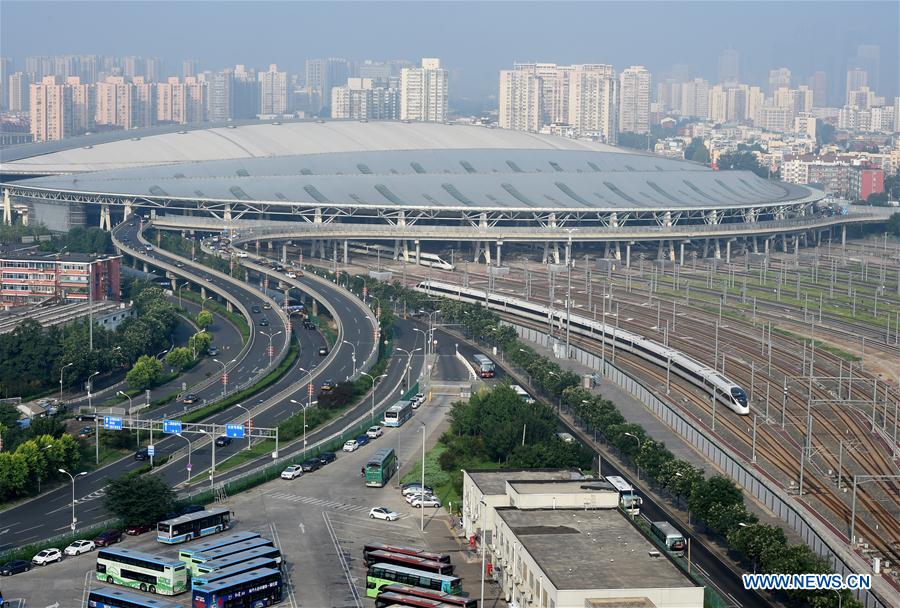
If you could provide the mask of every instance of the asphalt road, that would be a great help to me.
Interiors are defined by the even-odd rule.
[[[315,366],[313,380],[318,383],[327,378],[342,379],[352,374],[352,348],[343,344],[327,366],[319,366],[318,348],[324,344],[321,334],[300,328],[296,331],[301,343],[301,355],[296,366],[279,381],[254,397],[254,403],[246,404],[250,409],[290,386],[296,385],[297,390],[256,418],[253,423],[258,427],[273,425],[294,412],[285,405],[291,398],[302,402],[306,400],[305,373],[297,371],[299,367],[309,369]],[[66,484],[36,499],[0,513],[0,550],[23,545],[69,531],[72,496],[71,486]],[[109,480],[144,464],[127,457],[90,473],[76,481],[76,515],[79,529],[109,518],[103,504],[104,489]],[[353,301],[353,296],[338,288],[310,282],[332,305],[341,321],[346,339],[352,342],[359,336],[368,341],[355,346],[361,357],[371,348],[371,322]],[[183,262],[185,275],[199,278],[198,284],[210,283],[237,294],[248,309],[255,304],[261,307],[269,300],[251,288],[239,288],[208,273],[200,266],[154,248],[148,255],[174,265],[179,261]],[[229,373],[229,387],[248,380],[266,366],[268,339],[258,337],[256,324],[251,322],[251,348]],[[210,441],[205,441],[192,455],[193,471],[201,471],[208,467],[212,459]],[[155,441],[156,454],[169,454],[185,446],[185,442],[176,436]],[[184,404],[175,403],[153,412],[154,419],[175,418],[185,410]],[[128,236],[131,245],[137,243],[137,226],[125,222],[114,229],[117,240]],[[221,424],[242,418],[243,410],[234,406],[207,421]],[[198,394],[201,399],[213,400],[221,394],[221,385],[214,384]],[[176,483],[185,480],[185,470],[172,465],[163,470]],[[236,440],[232,445],[217,449],[217,461],[244,447]],[[283,333],[272,341],[278,349],[277,340],[286,338]],[[191,441],[201,441],[206,437],[194,436]],[[278,317],[269,313],[270,322]]]

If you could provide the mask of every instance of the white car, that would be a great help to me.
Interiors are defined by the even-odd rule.
[[[404,497],[421,493],[421,484],[416,482],[415,483],[405,484],[403,486],[401,492]],[[425,493],[430,495],[433,491],[432,488],[426,485],[425,488]]]
[[[427,495],[423,498],[418,495],[415,495],[409,504],[415,508],[429,507],[440,508],[442,505],[440,501],[437,497]]]
[[[50,548],[41,551],[32,558],[32,563],[36,565],[44,566],[50,563],[62,561],[63,557],[62,552],[56,548]]]
[[[302,465],[295,464],[288,467],[281,473],[280,478],[288,480],[292,480],[303,475]]]
[[[285,276],[288,278],[294,279],[298,278],[297,277],[296,273],[292,272],[287,272]]]
[[[96,547],[94,542],[89,540],[76,540],[64,549],[64,554],[68,556],[73,556],[89,552],[95,550]]]
[[[369,517],[373,519],[381,519],[387,521],[395,521],[399,518],[399,514],[386,507],[375,507],[370,510]]]
[[[358,442],[354,439],[350,439],[352,440],[347,440],[343,446],[342,450],[346,452],[352,452],[356,450],[360,447]]]
[[[415,492],[417,493],[405,494],[404,497],[405,501],[409,504],[411,504],[416,500],[422,498],[423,494],[420,492]],[[426,491],[424,494],[425,499],[429,499],[435,497],[430,491]]]
[[[382,427],[377,425],[369,428],[366,432],[366,436],[371,439],[375,439],[383,435]]]

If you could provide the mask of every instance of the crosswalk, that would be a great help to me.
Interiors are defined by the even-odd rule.
[[[368,513],[370,507],[342,503],[309,496],[301,496],[283,492],[268,492],[266,496],[297,503],[307,504],[321,507],[325,509],[358,513]]]

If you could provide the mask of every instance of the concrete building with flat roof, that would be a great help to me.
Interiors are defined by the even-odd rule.
[[[584,477],[578,470],[463,471],[463,515],[465,531],[473,540],[480,535],[492,575],[499,583],[506,601],[521,607],[542,608],[580,608],[599,602],[596,606],[618,607],[699,608],[703,607],[704,589],[683,572],[666,552],[660,550],[618,507],[618,492],[606,480]]]
[[[704,589],[695,583],[658,549],[617,509],[521,509],[506,507],[497,509],[497,525],[489,542],[494,566],[506,597],[520,606],[533,606],[539,608],[582,608],[589,599],[632,601],[643,597],[658,608],[699,608],[703,607]]]

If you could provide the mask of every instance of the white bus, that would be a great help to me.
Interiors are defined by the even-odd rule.
[[[640,514],[640,507],[642,503],[642,498],[635,493],[633,486],[628,483],[625,479],[619,476],[606,476],[605,478],[619,493],[620,506],[628,513],[635,516]]]
[[[412,405],[410,400],[401,400],[386,410],[384,414],[383,425],[390,427],[398,427],[405,423],[412,415]]]
[[[663,521],[651,522],[651,533],[666,546],[667,550],[675,555],[680,556],[684,554],[685,544],[684,536],[673,527],[669,522]]]
[[[526,403],[531,404],[535,402],[528,392],[523,389],[520,385],[514,384],[510,386],[522,400]]]
[[[475,354],[472,358],[473,364],[474,362],[475,371],[481,378],[490,378],[495,376],[495,367],[493,362],[486,356],[479,354]]]
[[[127,549],[111,548],[103,548],[97,553],[96,566],[96,579],[103,582],[131,587],[157,594],[172,595],[188,591],[188,575],[186,565],[178,560]]]
[[[158,542],[169,544],[184,542],[207,535],[221,532],[231,527],[231,511],[227,509],[212,509],[199,511],[163,521],[158,523],[157,538]]]

